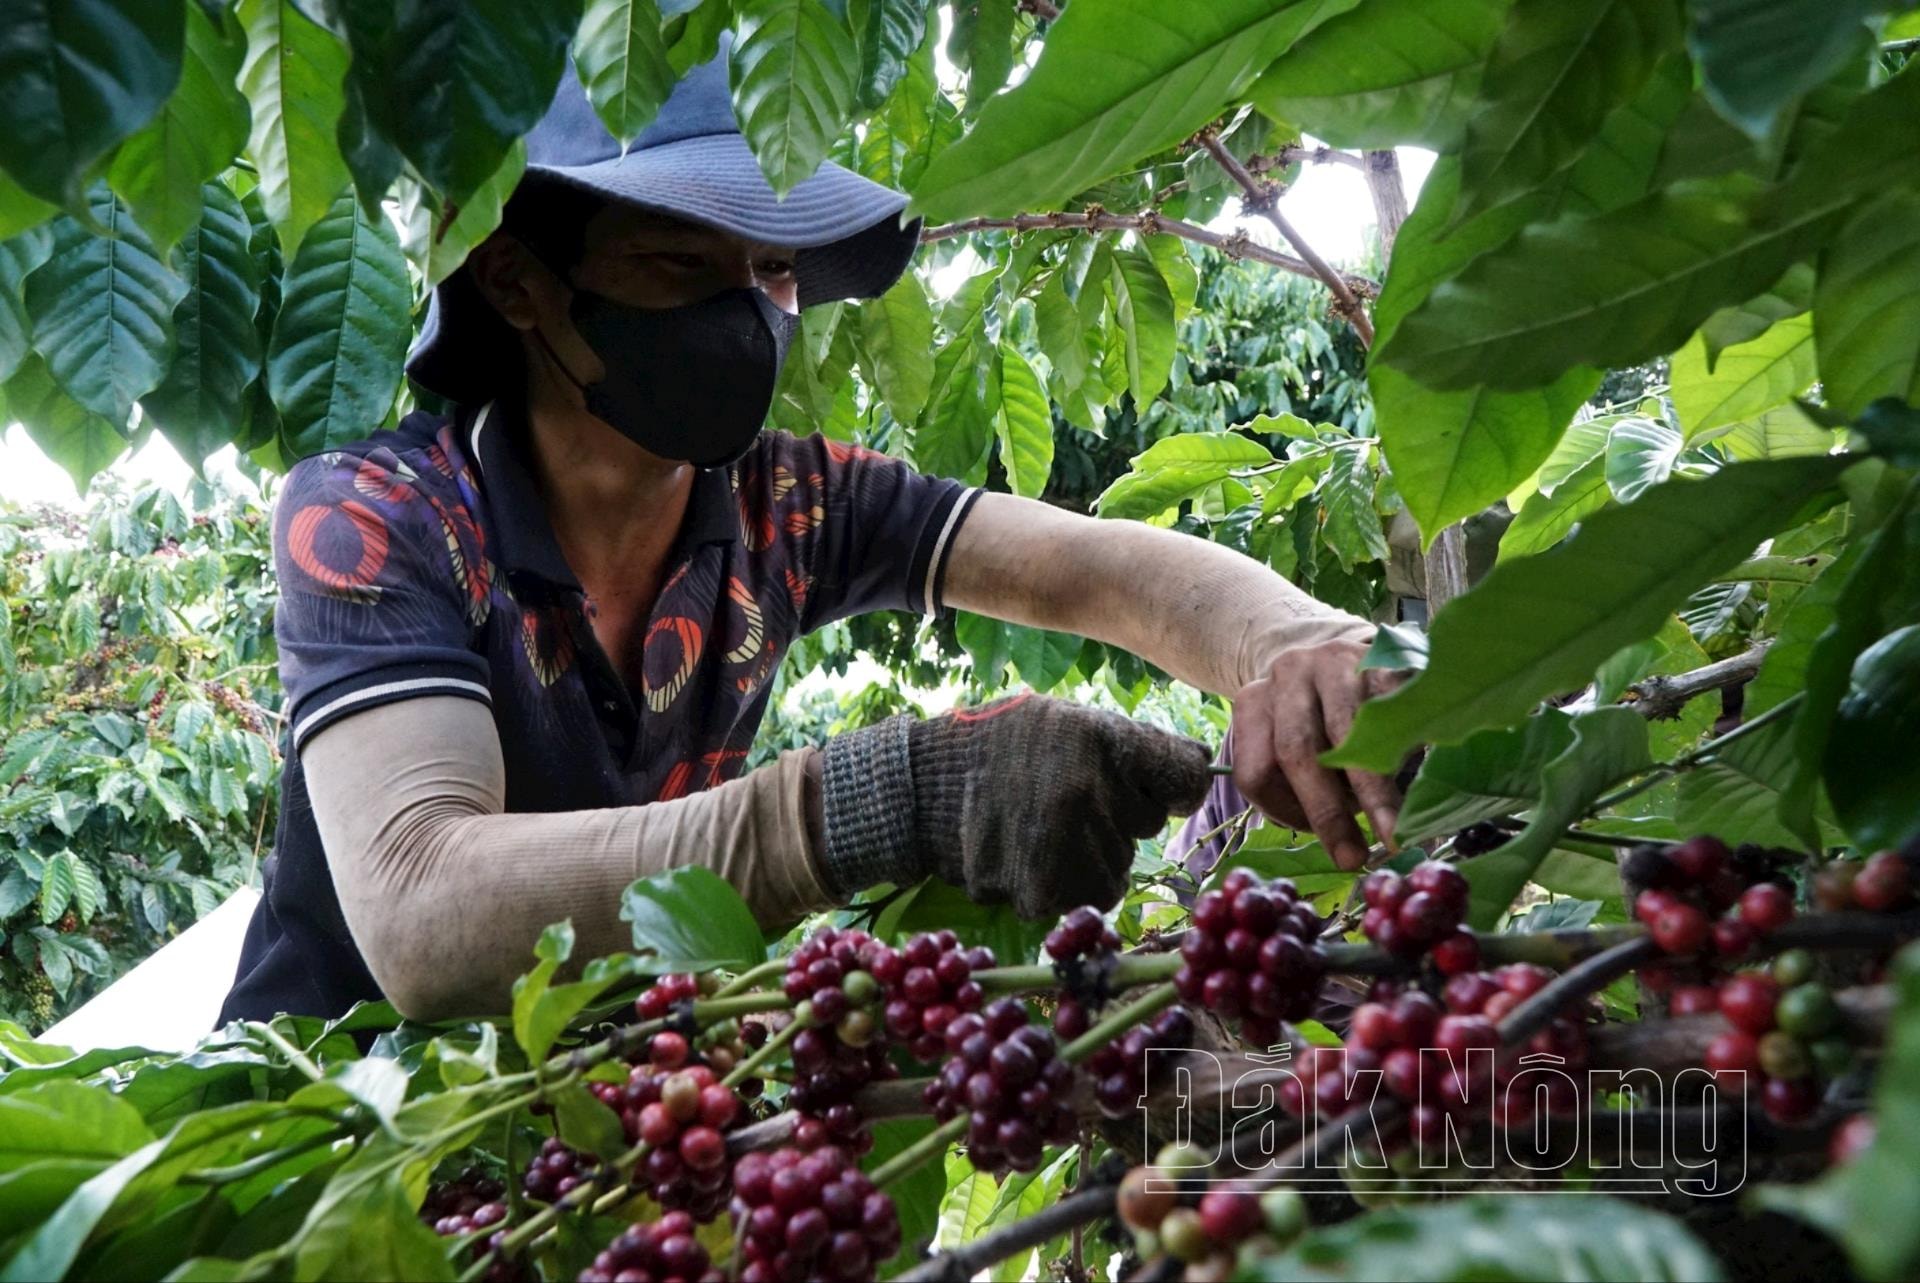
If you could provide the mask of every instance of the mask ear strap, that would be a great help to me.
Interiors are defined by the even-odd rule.
[[[587,385],[575,375],[547,338],[542,327],[536,323],[533,329],[533,333],[552,362],[575,387],[584,395],[587,391]]]

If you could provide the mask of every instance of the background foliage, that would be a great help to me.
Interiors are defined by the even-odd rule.
[[[196,485],[187,502],[160,488],[132,494],[106,487],[83,514],[53,508],[0,513],[0,562],[9,631],[0,640],[0,814],[7,850],[0,878],[0,1010],[31,1028],[42,1028],[213,907],[253,873],[263,835],[270,837],[278,778],[278,695],[271,628],[271,558],[265,513],[254,501]]]
[[[0,19],[0,366],[5,410],[81,482],[156,429],[196,462],[230,442],[266,468],[362,435],[410,406],[400,364],[423,293],[489,231],[525,163],[520,143],[562,75],[579,74],[610,129],[629,138],[730,29],[734,103],[762,170],[784,189],[828,156],[911,193],[932,247],[884,299],[811,309],[777,395],[775,424],[862,441],[932,471],[1118,518],[1177,526],[1248,551],[1329,602],[1388,623],[1407,618],[1463,527],[1490,571],[1420,629],[1384,631],[1376,659],[1417,675],[1363,712],[1335,760],[1389,771],[1427,744],[1396,837],[1434,849],[1477,820],[1512,819],[1511,840],[1464,863],[1476,928],[1626,920],[1617,843],[1707,831],[1796,853],[1796,877],[1920,835],[1910,713],[1920,621],[1920,79],[1909,67],[1920,15],[1899,0],[1816,6],[1748,0],[1220,0],[1179,14],[1139,1],[607,0],[381,6],[350,0],[71,0]],[[298,1150],[304,1107],[354,1098],[387,1125],[337,1181],[317,1148],[273,1160],[319,1174],[285,1205],[246,1184],[217,1204],[263,1223],[219,1231],[217,1278],[256,1251],[305,1278],[448,1270],[411,1219],[431,1164],[462,1146],[499,1065],[495,1027],[392,1035],[365,1061],[347,1034],[394,1023],[373,1007],[337,1026],[289,1020],[273,1035],[330,1064],[314,1085],[260,1029],[230,1031],[194,1060],[87,1062],[10,1037],[0,1096],[38,1089],[57,1118],[98,1120],[127,1177],[62,1167],[18,1229],[15,1274],[100,1265],[147,1212],[189,1203],[149,1162],[220,1171],[248,1156],[203,1139],[222,1108]],[[250,732],[215,715],[104,733],[93,707],[56,709],[73,761],[8,777],[30,827],[7,874],[9,966],[64,940],[42,900],[78,910],[83,864],[130,918],[149,893],[108,884],[122,822],[156,825],[135,854],[180,849],[194,876],[239,877],[259,794]],[[963,651],[974,691],[1018,678],[1199,727],[1223,716],[1110,648],[964,616],[920,632],[891,617],[856,621],[796,652],[830,669],[869,655],[891,674],[851,699],[787,699],[768,739],[815,734],[922,699]],[[1358,164],[1400,145],[1439,153],[1415,206],[1373,264],[1318,265],[1271,201],[1304,163]],[[109,573],[26,581],[13,623],[15,664],[69,694],[84,684],[85,598]],[[1036,932],[932,885],[887,892],[848,912],[886,936],[948,924],[1015,961],[1037,956]],[[1470,1208],[1358,1219],[1320,1235],[1299,1266],[1379,1261],[1498,1213]],[[1910,1273],[1911,1246],[1852,1215],[1847,1177],[1778,1200],[1834,1232],[1864,1274]],[[1232,863],[1293,877],[1322,910],[1346,903],[1354,881],[1297,834],[1255,828]],[[916,1202],[964,1236],[1021,1213],[1025,1190],[991,1195],[959,1158]],[[1185,878],[1146,848],[1116,922],[1128,944],[1184,921]],[[176,768],[236,830],[189,847],[155,782]],[[1277,223],[1287,255],[1206,228],[1234,202]],[[1600,1237],[1620,1205],[1571,1202],[1544,1234]],[[1886,1139],[1865,1171],[1911,1203],[1911,1152]],[[1900,970],[1891,1055],[1909,1064],[1915,1021],[1910,963]],[[1911,1075],[1882,1074],[1888,1117],[1911,1115]],[[96,548],[129,574],[155,555],[108,535]],[[1478,1277],[1487,1262],[1421,1253],[1435,1276]],[[103,800],[72,783],[95,765],[127,790]],[[167,680],[194,684],[261,657],[249,651]],[[1514,1243],[1509,1273],[1545,1272],[1531,1240]],[[56,944],[101,971],[110,949]],[[221,563],[258,579],[258,548]],[[957,287],[936,297],[931,274],[953,264]],[[339,1232],[375,1216],[388,1235]]]

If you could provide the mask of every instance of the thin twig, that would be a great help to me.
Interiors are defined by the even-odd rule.
[[[1255,177],[1221,141],[1216,131],[1208,129],[1197,135],[1197,141],[1242,189],[1244,209],[1267,219],[1334,295],[1338,311],[1347,318],[1364,346],[1371,347],[1375,333],[1365,310],[1344,275],[1335,271],[1292,226],[1278,208],[1278,186]]]
[[[1627,698],[1622,701],[1650,720],[1664,720],[1677,716],[1685,704],[1697,695],[1740,684],[1755,677],[1772,641],[1763,641],[1743,653],[1686,672],[1672,675],[1652,675],[1628,687]]]
[[[1324,279],[1311,263],[1253,242],[1245,233],[1223,234],[1149,210],[1136,214],[1115,214],[1096,207],[1081,211],[1059,211],[1043,213],[1025,213],[1003,218],[978,218],[922,229],[922,244],[987,230],[1022,231],[1068,230],[1103,231],[1132,231],[1143,235],[1168,234],[1213,248],[1232,258],[1250,259],[1311,279]],[[1360,275],[1338,274],[1343,286],[1353,295],[1370,298],[1379,295],[1379,283]]]
[[[1642,935],[1594,955],[1569,969],[1517,1005],[1497,1026],[1502,1045],[1511,1046],[1525,1041],[1544,1028],[1561,1012],[1604,988],[1616,979],[1660,955],[1661,950],[1651,936]]]
[[[1113,1213],[1115,1185],[1099,1184],[1070,1195],[1030,1217],[1018,1220],[943,1254],[935,1256],[896,1278],[898,1283],[962,1283],[997,1262],[1043,1245],[1054,1237]]]
[[[1655,765],[1641,779],[1594,802],[1587,813],[1595,815],[1654,787],[1667,778],[1690,769],[1739,740],[1796,711],[1804,697],[1804,692],[1798,692],[1767,711],[1671,762]]]

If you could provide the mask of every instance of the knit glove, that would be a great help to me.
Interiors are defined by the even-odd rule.
[[[910,883],[932,874],[961,887],[978,903],[1009,902],[1023,918],[1055,915],[1080,903],[1109,907],[1125,892],[1135,841],[1160,831],[1170,812],[1184,815],[1199,805],[1208,788],[1210,751],[1202,744],[1111,713],[1028,693],[929,720],[903,716],[828,741],[823,760],[824,872],[833,892],[843,896],[880,882]]]

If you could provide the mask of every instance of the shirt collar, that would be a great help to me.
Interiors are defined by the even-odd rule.
[[[496,560],[510,575],[529,574],[561,587],[580,591],[581,585],[562,554],[536,483],[526,436],[524,413],[509,403],[495,401],[480,408],[465,429],[467,451],[479,474],[493,519]],[[740,522],[731,467],[697,470],[676,547],[675,560],[701,545],[738,542]]]

